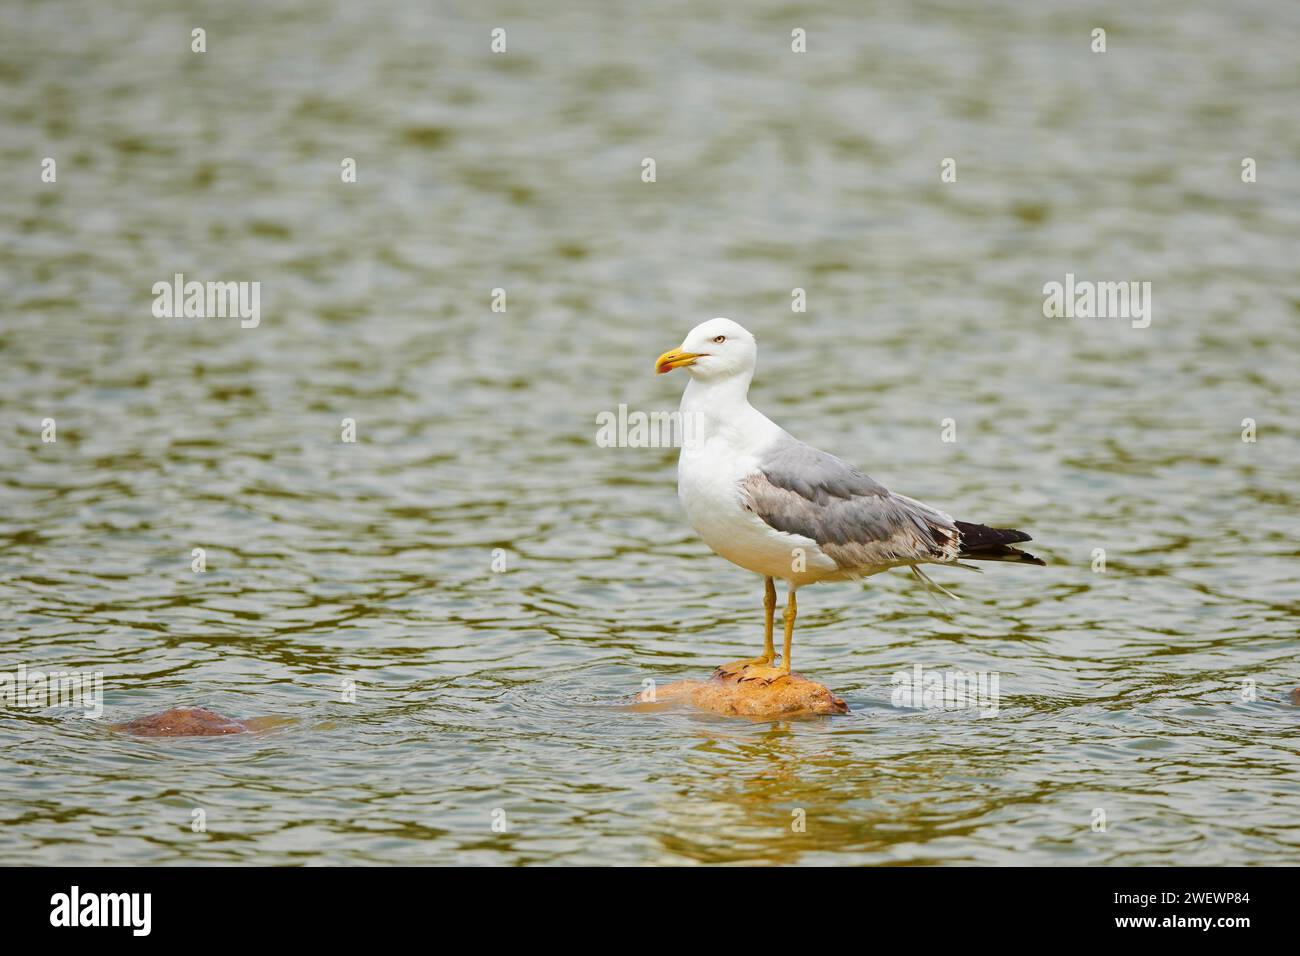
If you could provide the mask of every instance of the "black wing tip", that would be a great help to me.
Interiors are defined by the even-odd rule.
[[[954,523],[960,534],[962,545],[976,549],[997,545],[1004,545],[1033,540],[1028,533],[1012,529],[999,529],[976,523],[956,521]]]
[[[1010,546],[1011,544],[1033,540],[1028,533],[1012,529],[999,529],[980,524],[958,521],[953,522],[960,533],[959,548],[959,557],[976,560],[1001,561],[1046,566],[1046,562],[1033,555]]]
[[[1039,566],[1048,566],[1045,561],[1032,554],[1007,546],[995,546],[987,548],[964,552],[959,555],[959,559],[974,561],[995,561],[1013,563],[1021,563]]]
[[[994,548],[975,549],[974,551],[964,551],[958,557],[965,561],[1005,561],[1014,564],[1036,564],[1040,567],[1047,567],[1048,563],[1041,558],[1017,548],[1009,548],[1005,545],[999,545]]]

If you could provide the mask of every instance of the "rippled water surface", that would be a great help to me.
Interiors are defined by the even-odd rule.
[[[3,445],[0,449],[1,666],[102,671],[105,718],[83,721],[68,707],[0,710],[0,863],[1300,863],[1300,712],[1286,701],[1300,681],[1297,461],[1300,8],[1292,3],[1177,4],[749,3],[725,13],[689,3],[223,3],[185,14],[164,3],[8,3],[0,36]],[[654,378],[652,359],[712,315],[735,317],[760,338],[754,403],[797,435],[859,464],[880,482],[968,519],[1027,529],[1050,566],[933,572],[964,601],[938,606],[903,573],[802,590],[795,665],[845,696],[848,717],[769,722],[623,707],[643,681],[697,677],[761,644],[761,582],[707,552],[679,511],[673,450],[597,447],[598,412],[676,407],[684,373]],[[1152,282],[1153,321],[1043,318],[1042,287],[1066,276]],[[151,286],[180,272],[190,279],[261,282],[261,322],[153,317]],[[916,666],[998,673],[999,713],[892,707],[891,675]],[[275,730],[220,738],[134,739],[107,727],[178,703],[289,720]],[[507,54],[488,49],[495,26],[507,29]],[[190,52],[192,28],[207,29],[207,53]],[[1095,26],[1108,29],[1107,53],[1089,50]],[[357,160],[357,183],[341,183],[342,158]],[[794,28],[808,31],[808,53],[790,52]],[[943,158],[957,160],[957,182],[939,182]],[[807,313],[791,312],[791,289],[807,290]],[[57,183],[39,180],[45,156],[57,160]],[[1257,161],[1258,182],[1242,183],[1242,158]]]

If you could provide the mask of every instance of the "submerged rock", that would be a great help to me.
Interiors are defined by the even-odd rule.
[[[850,713],[847,704],[823,685],[807,679],[796,673],[769,683],[752,680],[741,680],[739,674],[716,674],[707,681],[684,680],[641,692],[636,697],[637,704],[654,705],[682,702],[701,709],[721,714],[759,718],[843,714]]]
[[[181,706],[112,726],[113,730],[139,736],[208,736],[244,733],[267,728],[275,722],[273,718],[255,718],[248,720],[227,717],[200,706]]]

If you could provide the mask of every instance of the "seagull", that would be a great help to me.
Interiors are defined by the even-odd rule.
[[[965,565],[966,561],[998,561],[1045,566],[1040,559],[1010,545],[1032,539],[1024,532],[959,521],[942,511],[889,490],[842,459],[802,443],[749,404],[748,393],[756,368],[757,346],[754,336],[730,318],[714,318],[693,328],[680,345],[657,358],[656,375],[684,367],[690,376],[680,406],[684,437],[679,460],[678,495],[691,525],[713,552],[765,579],[765,646],[761,657],[721,665],[714,675],[769,684],[790,677],[797,588],[815,582],[857,579],[905,566],[926,585],[943,591],[918,568],[924,564]],[[777,668],[773,637],[777,578],[787,582],[783,654]]]

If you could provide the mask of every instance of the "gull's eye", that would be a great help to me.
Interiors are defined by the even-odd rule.
[[[723,335],[719,335],[714,337],[712,341],[717,344],[725,343],[726,337]]]

